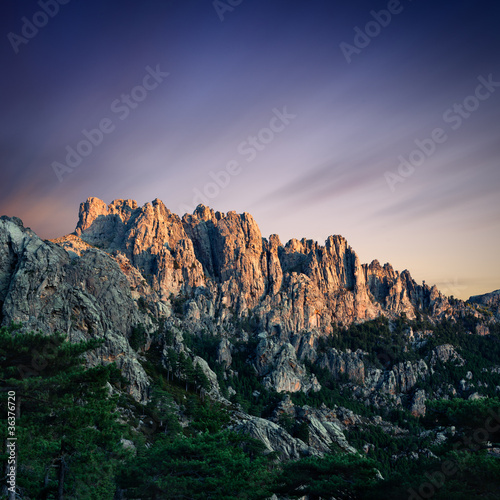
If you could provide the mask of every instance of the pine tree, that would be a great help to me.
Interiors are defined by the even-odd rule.
[[[268,458],[262,456],[261,447],[250,438],[227,431],[212,434],[204,433],[194,436],[186,436],[160,440],[150,447],[141,451],[122,473],[120,484],[132,498],[151,499],[178,499],[187,498],[195,500],[232,500],[237,498],[251,500],[267,500],[272,494],[269,488],[271,483],[271,475]],[[244,448],[251,448],[251,453],[246,452]]]
[[[322,458],[311,457],[285,464],[274,489],[275,493],[296,497],[307,495],[312,500],[334,497],[340,500],[354,499],[361,498],[361,493],[376,484],[376,462],[355,455],[343,454],[337,455],[329,454]]]
[[[184,378],[185,382],[185,390],[187,391],[190,384],[194,386],[194,380],[195,372],[193,362],[190,357],[181,352],[179,359],[179,367],[182,373],[182,377]]]
[[[172,373],[172,380],[178,368],[179,357],[176,351],[175,350],[171,348],[167,350],[167,355],[166,355],[168,366],[168,378],[170,381],[170,373]]]
[[[201,390],[209,391],[211,387],[210,381],[207,376],[204,372],[199,363],[194,367],[194,381],[196,386],[200,391],[201,393]]]
[[[116,399],[108,396],[108,382],[121,383],[121,376],[114,365],[102,366],[86,369],[82,357],[84,353],[101,345],[102,341],[92,340],[75,344],[68,342],[65,335],[58,333],[47,335],[39,333],[22,333],[19,324],[0,329],[0,390],[3,395],[15,390],[17,403],[18,484],[31,498],[87,498],[91,487],[105,496],[114,493],[113,460],[120,452],[121,427],[116,421]]]

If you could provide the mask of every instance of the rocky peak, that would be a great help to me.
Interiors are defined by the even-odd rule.
[[[79,220],[76,227],[75,231],[75,235],[80,236],[82,232],[89,228],[98,217],[102,215],[106,216],[109,212],[108,207],[103,201],[97,198],[93,197],[89,197],[86,202],[80,204],[79,215]]]
[[[105,217],[109,215],[116,214],[122,222],[126,223],[129,219],[133,211],[137,209],[138,206],[136,201],[128,199],[126,200],[121,199],[113,200],[108,206],[100,199],[93,197],[89,197],[85,202],[80,204],[79,215],[79,219],[74,233],[79,236],[86,230],[90,228],[96,219],[98,219],[101,215]]]
[[[182,218],[183,222],[187,224],[195,224],[200,222],[204,222],[211,221],[215,226],[220,218],[225,215],[218,212],[216,212],[212,209],[202,204],[199,204],[194,211],[192,215],[190,214],[185,214]]]
[[[96,198],[90,198],[80,206],[80,217],[75,234],[87,243],[109,251],[122,252],[143,275],[151,287],[163,297],[181,294],[188,295],[199,286],[209,287],[215,302],[223,304],[240,316],[246,316],[253,310],[265,324],[278,324],[287,333],[312,329],[327,332],[332,322],[347,324],[376,317],[382,314],[394,316],[404,313],[410,318],[414,318],[416,309],[430,308],[435,315],[442,315],[449,311],[449,303],[437,290],[415,283],[407,271],[398,274],[388,263],[382,267],[378,261],[361,265],[358,256],[341,235],[330,236],[323,245],[308,239],[292,239],[283,246],[277,235],[271,235],[269,240],[264,239],[256,222],[250,214],[222,213],[200,204],[191,215],[187,214],[180,218],[169,211],[161,201],[157,199],[139,208],[134,200],[115,200],[109,206]]]
[[[277,234],[271,234],[268,241],[269,243],[270,248],[278,249],[278,248],[283,246],[279,237]]]

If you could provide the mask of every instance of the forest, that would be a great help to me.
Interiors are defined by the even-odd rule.
[[[418,419],[403,411],[390,413],[390,418],[410,432],[403,440],[390,436],[377,427],[352,429],[347,433],[348,441],[360,451],[367,442],[373,445],[368,453],[346,454],[333,449],[322,457],[309,456],[286,463],[273,454],[264,453],[262,442],[230,429],[231,413],[238,407],[257,415],[266,415],[285,396],[265,389],[246,362],[252,345],[241,346],[234,359],[234,368],[240,372],[237,393],[226,406],[206,396],[208,379],[187,357],[168,350],[169,369],[159,363],[159,352],[151,348],[143,365],[154,383],[151,398],[146,405],[139,404],[126,391],[127,383],[113,363],[88,368],[84,355],[99,348],[103,340],[69,343],[64,334],[20,333],[21,325],[0,328],[0,371],[2,410],[3,463],[8,464],[8,396],[15,393],[15,414],[17,499],[268,499],[274,494],[279,498],[340,499],[474,498],[498,499],[500,488],[500,459],[490,453],[492,443],[500,446],[500,402],[498,398],[435,400],[428,403],[425,417]],[[403,355],[395,336],[388,331],[385,319],[374,323],[355,326],[340,340],[333,336],[324,343],[344,347],[355,341],[375,355],[380,343],[368,341],[371,334],[383,338],[396,357]],[[328,374],[315,370],[324,388],[310,397],[302,393],[292,395],[297,404],[343,404],[368,416],[376,411],[350,399],[349,395],[327,380]],[[209,363],[213,362],[216,338],[185,334],[185,343],[192,351],[203,353]],[[280,424],[294,436],[307,441],[309,429],[283,417]],[[460,339],[464,348],[473,355],[482,351],[483,338],[469,335]],[[443,323],[436,331],[434,342],[447,341],[450,326]],[[435,429],[452,435],[442,443],[431,440]],[[497,353],[491,348],[476,369],[493,362]],[[9,498],[7,470],[5,466],[3,498]],[[427,456],[411,454],[425,448],[433,452]],[[139,328],[134,335],[138,349],[142,341]],[[250,395],[256,390],[263,394],[258,403]],[[391,459],[402,454],[407,458]]]

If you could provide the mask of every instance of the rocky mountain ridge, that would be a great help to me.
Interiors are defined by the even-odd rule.
[[[394,333],[395,323],[403,318],[411,321],[424,316],[431,324],[470,316],[476,318],[478,333],[489,334],[488,325],[495,321],[497,295],[479,297],[468,303],[444,296],[434,287],[416,284],[408,271],[397,272],[388,264],[362,264],[343,236],[330,236],[323,246],[311,240],[291,240],[283,245],[276,234],[264,239],[251,214],[223,213],[199,205],[193,214],[179,218],[157,200],[140,207],[132,200],[116,200],[108,205],[94,197],[80,205],[79,219],[74,233],[51,241],[43,241],[17,218],[0,217],[0,308],[2,325],[20,321],[26,330],[62,331],[73,341],[97,337],[105,339],[103,347],[88,360],[89,364],[116,362],[129,382],[129,394],[140,403],[150,399],[152,380],[143,367],[148,350],[158,348],[163,368],[173,371],[170,352],[189,357],[206,375],[210,385],[209,396],[226,404],[238,396],[241,368],[249,368],[261,387],[252,397],[259,399],[261,391],[294,394],[316,394],[332,383],[347,390],[351,400],[378,409],[386,407],[405,409],[416,417],[425,414],[425,401],[432,394],[425,387],[440,365],[463,366],[464,360],[451,344],[438,345],[421,358],[399,358],[389,352],[378,352],[378,362],[374,364],[371,353],[361,348],[324,347],[325,339],[338,339],[346,328],[375,320],[387,328],[386,335],[404,336],[405,352],[418,349],[432,337],[432,331],[404,328]],[[239,406],[232,427],[251,434],[287,459],[323,453],[333,444],[345,451],[353,452],[343,433],[351,426],[360,425],[361,417],[343,418],[350,411],[339,406],[337,410],[289,404],[277,408],[273,418],[261,418],[244,412]],[[188,336],[219,339],[212,363],[206,353],[187,346]],[[308,428],[306,442],[282,428],[278,415],[287,414]],[[441,397],[458,392],[470,394],[483,384],[464,377],[463,383],[443,387]],[[387,424],[389,431],[398,436],[401,432]],[[363,425],[381,425],[379,421],[365,421]],[[245,357],[238,367],[235,359]]]
[[[74,234],[81,241],[113,253],[125,255],[163,301],[180,294],[188,295],[198,288],[208,289],[213,295],[214,303],[231,309],[240,317],[252,312],[268,325],[279,322],[286,334],[312,328],[327,334],[332,323],[348,324],[384,315],[391,317],[404,313],[412,320],[418,312],[426,312],[434,318],[448,317],[463,310],[460,301],[455,307],[436,288],[417,284],[408,271],[396,272],[389,263],[382,266],[376,261],[363,265],[343,236],[330,236],[323,246],[311,240],[291,240],[283,246],[277,234],[264,239],[251,214],[221,213],[200,205],[192,215],[185,215],[181,218],[170,212],[158,198],[140,208],[134,200],[115,200],[109,205],[95,198],[89,198],[80,208],[79,220]]]

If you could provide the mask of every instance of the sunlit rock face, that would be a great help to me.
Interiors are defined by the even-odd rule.
[[[179,331],[215,333],[225,339],[218,349],[218,360],[230,369],[233,336],[246,342],[248,337],[241,325],[256,324],[261,333],[257,342],[253,363],[265,386],[281,392],[318,391],[321,387],[317,379],[306,372],[305,361],[317,362],[337,379],[345,375],[350,382],[360,385],[378,384],[385,392],[408,391],[425,370],[421,367],[395,367],[381,378],[371,373],[368,382],[362,352],[329,352],[318,359],[317,344],[319,338],[330,333],[334,325],[348,325],[382,316],[394,318],[404,313],[410,319],[423,309],[436,318],[451,316],[461,305],[452,307],[436,288],[415,284],[407,270],[399,274],[388,264],[362,264],[343,236],[330,236],[323,245],[311,240],[291,240],[284,245],[276,234],[264,239],[251,214],[221,213],[201,205],[190,215],[179,216],[171,212],[157,199],[140,207],[135,200],[115,200],[108,205],[97,198],[90,198],[80,206],[78,222],[74,233],[49,242],[40,239],[17,219],[2,218],[0,229],[0,300],[4,322],[21,320],[27,328],[65,331],[74,339],[102,336],[109,340],[101,359],[120,362],[131,380],[131,390],[137,399],[147,398],[147,379],[127,341],[134,325],[151,325],[152,318],[171,318],[174,311],[183,316]]]
[[[403,312],[412,319],[417,309],[432,308],[438,313],[449,307],[448,301],[436,289],[415,284],[407,270],[400,274],[387,263],[382,267],[376,260],[367,265],[360,263],[358,257],[342,236],[330,236],[323,246],[311,240],[291,240],[283,246],[278,236],[273,235],[268,239],[263,238],[256,222],[250,214],[220,213],[200,204],[192,215],[185,215],[182,219],[168,210],[159,199],[140,207],[134,200],[116,200],[108,205],[96,198],[89,198],[80,208],[79,220],[74,234],[85,242],[110,252],[115,251],[123,253],[144,276],[150,285],[164,298],[181,293],[187,294],[197,287],[209,287],[216,294],[216,298],[238,315],[247,315],[249,311],[256,313],[269,324],[278,324],[287,332],[312,329],[327,332],[333,322],[345,324],[374,318],[380,315],[399,315]]]

